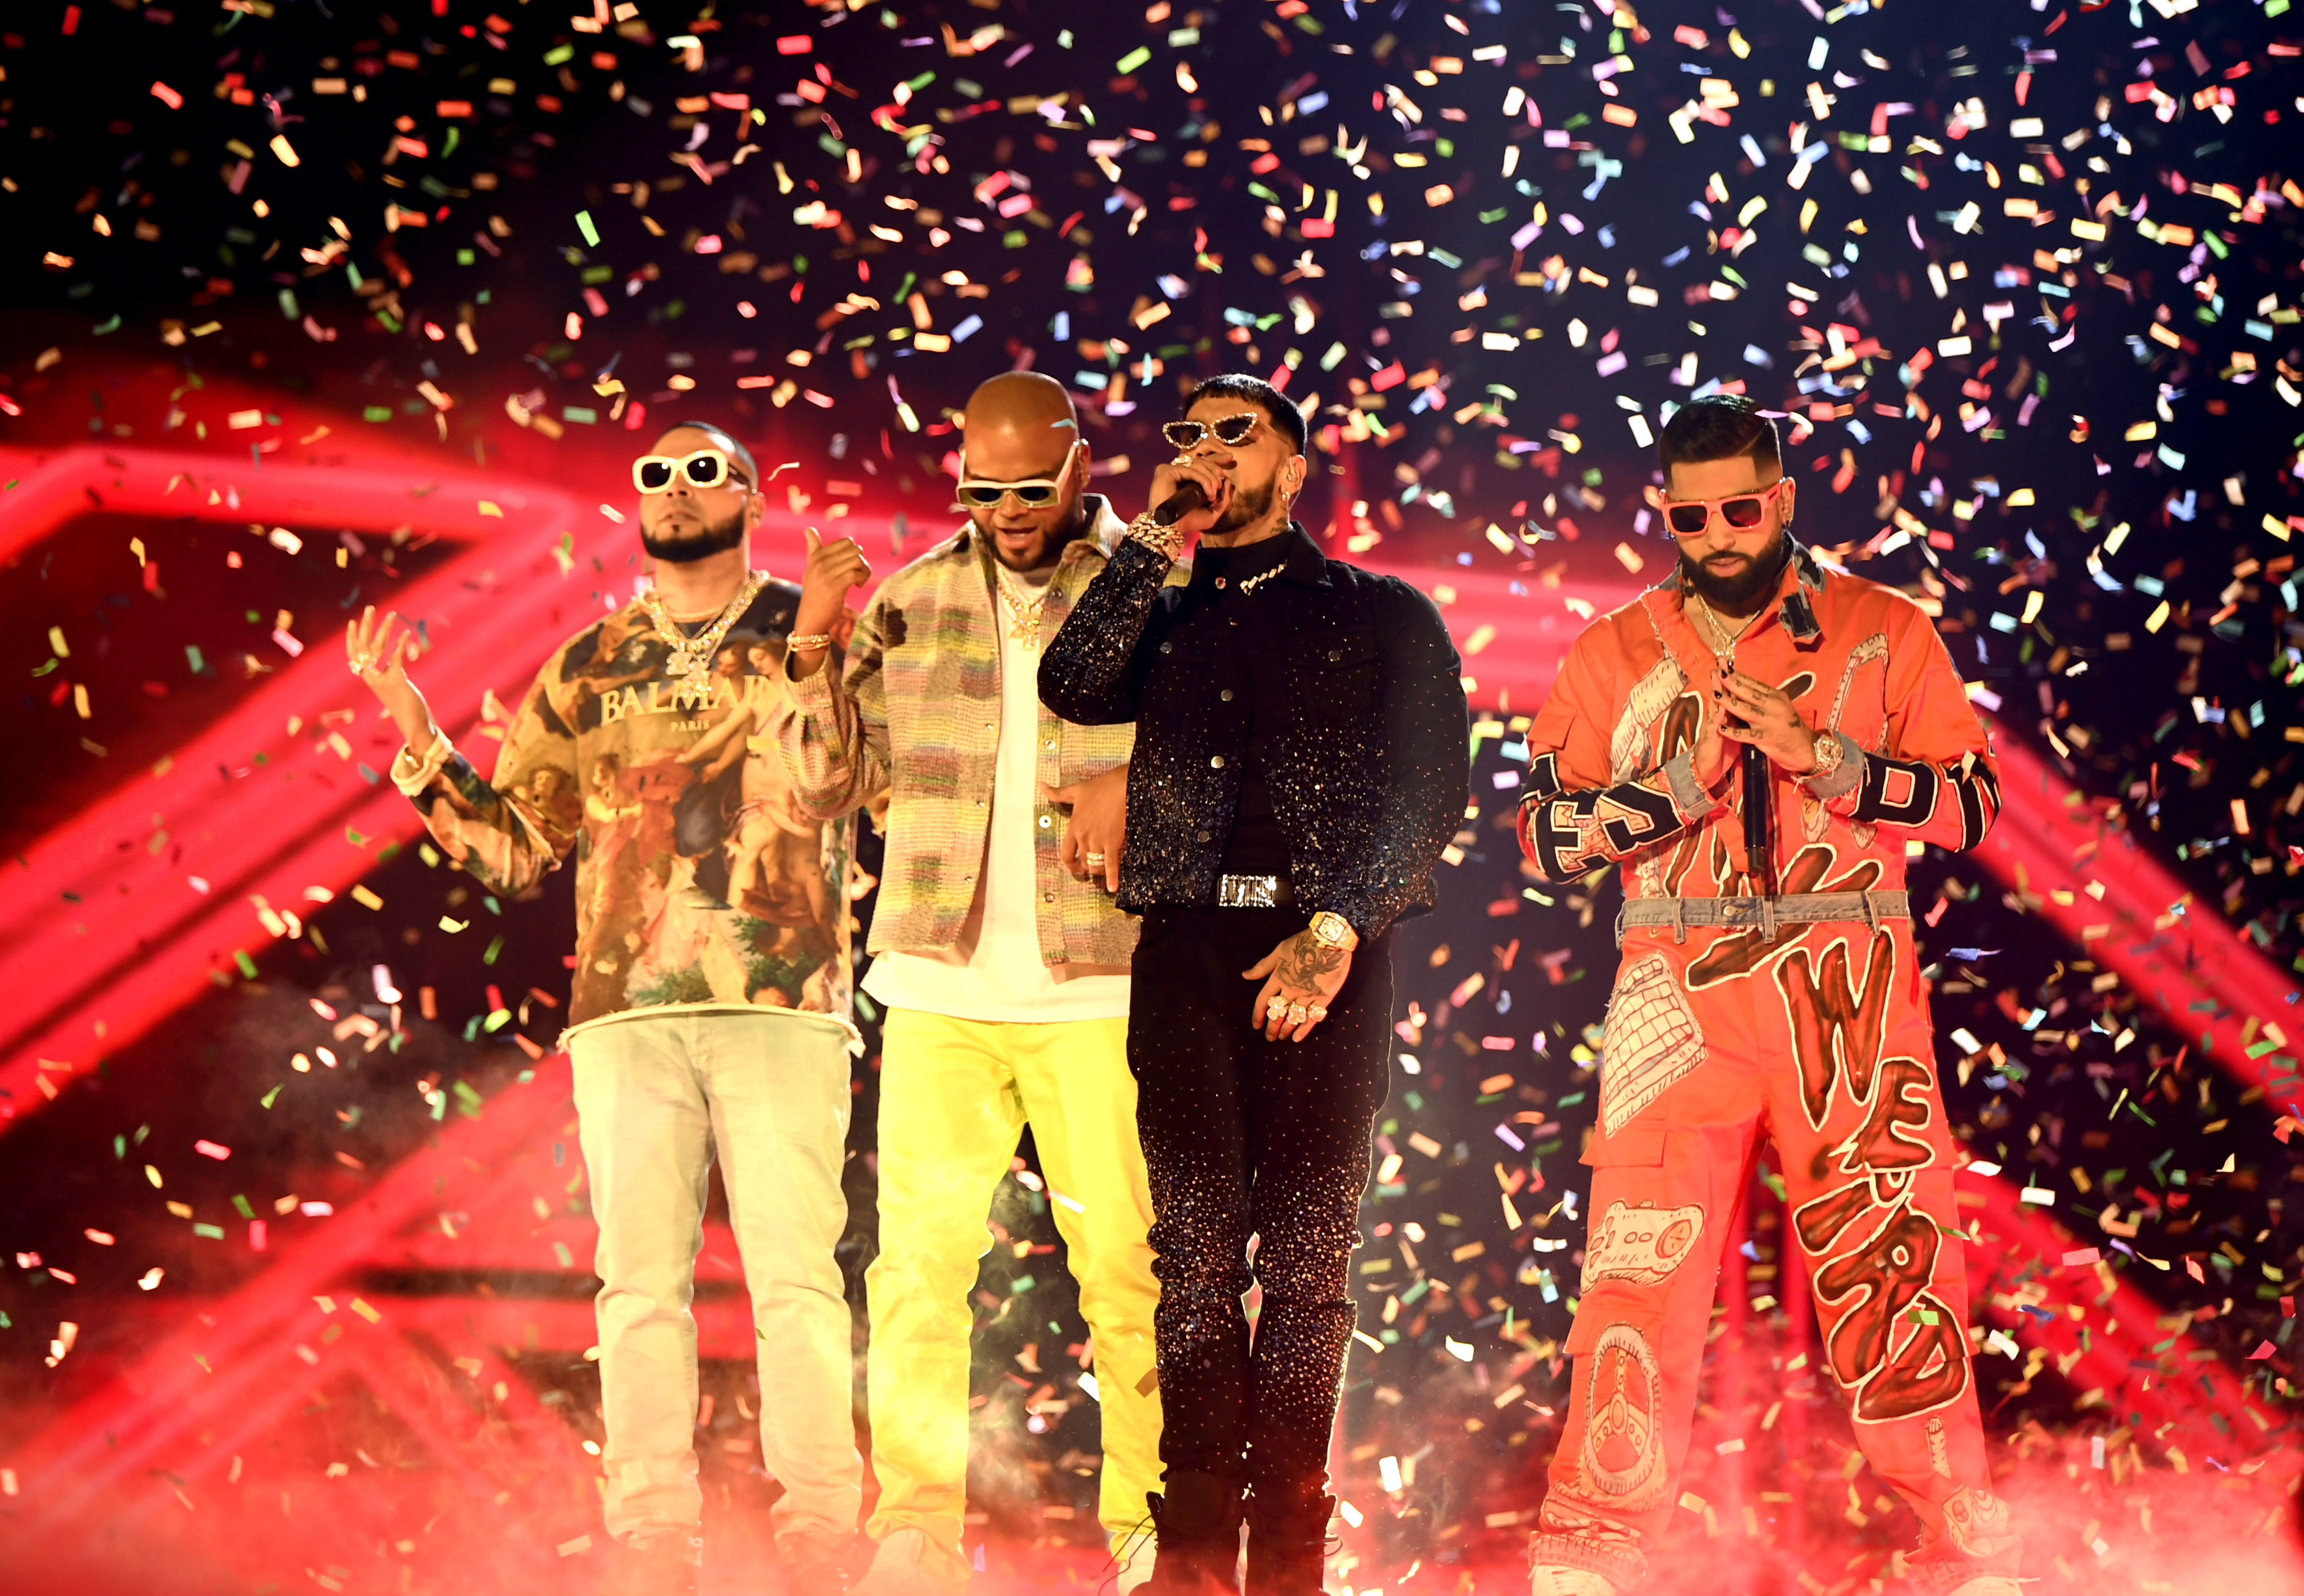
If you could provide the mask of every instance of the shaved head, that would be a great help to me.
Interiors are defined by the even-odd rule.
[[[1088,460],[1072,401],[1063,384],[1038,372],[1008,372],[987,380],[973,392],[964,413],[961,453],[968,477],[1001,482],[1064,479],[1064,490],[1047,505],[1026,507],[1012,494],[993,508],[970,512],[978,528],[990,536],[996,557],[1013,569],[1029,571],[1045,563],[1085,527],[1080,500]]]
[[[1078,418],[1068,391],[1056,380],[1038,372],[1008,372],[987,380],[973,392],[965,411],[964,438],[973,471],[985,469],[978,457],[989,448],[1005,454],[1004,444],[1012,443],[1045,460],[1061,461],[1062,452],[1079,438]]]

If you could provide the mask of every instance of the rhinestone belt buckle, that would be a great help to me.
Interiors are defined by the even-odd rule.
[[[1219,878],[1218,904],[1222,907],[1279,907],[1282,881],[1274,874],[1254,875],[1224,874]]]

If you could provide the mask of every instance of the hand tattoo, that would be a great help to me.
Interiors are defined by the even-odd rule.
[[[1283,985],[1304,990],[1317,990],[1321,980],[1344,965],[1351,956],[1347,949],[1322,945],[1308,930],[1292,936],[1286,944],[1275,974]]]

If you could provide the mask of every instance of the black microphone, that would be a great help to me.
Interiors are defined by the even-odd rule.
[[[1152,516],[1155,522],[1163,527],[1172,526],[1185,515],[1206,506],[1208,502],[1206,491],[1197,480],[1185,479],[1168,498],[1153,510]]]
[[[1754,743],[1742,745],[1743,803],[1742,811],[1744,839],[1749,871],[1757,882],[1760,895],[1773,898],[1775,891],[1773,852],[1770,760],[1765,752]]]

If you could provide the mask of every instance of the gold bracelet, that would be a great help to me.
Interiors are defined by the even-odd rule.
[[[834,640],[830,634],[790,635],[787,639],[788,650],[815,651],[827,649]]]
[[[1171,562],[1177,558],[1182,547],[1183,534],[1173,526],[1162,524],[1148,511],[1131,521],[1126,528],[1126,536],[1143,545]]]

